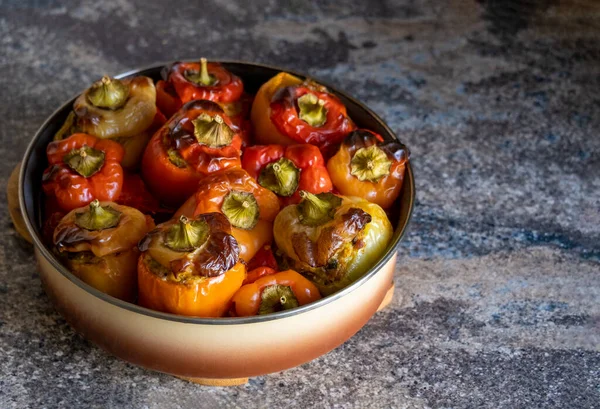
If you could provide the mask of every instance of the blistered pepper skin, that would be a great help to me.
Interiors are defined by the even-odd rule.
[[[240,157],[241,153],[242,139],[237,129],[218,105],[209,101],[193,101],[186,104],[155,133],[145,150],[142,162],[142,176],[150,191],[166,205],[174,207],[179,206],[196,191],[198,183],[202,176],[232,168],[241,168]],[[214,117],[219,115],[223,120],[235,133],[230,143],[220,147],[212,147],[199,143],[194,136],[193,120],[204,114]],[[177,162],[170,155],[177,155]]]
[[[117,199],[121,192],[123,184],[123,170],[121,165],[124,155],[124,151],[121,145],[111,140],[103,140],[87,134],[77,133],[65,139],[51,142],[47,148],[47,155],[49,166],[44,172],[42,186],[45,193],[56,198],[58,204],[62,210],[69,211],[87,205],[95,199],[102,201],[112,201]],[[67,165],[64,161],[65,156],[69,153],[86,147],[95,149],[104,153],[103,162],[99,170],[90,176],[86,177],[78,173]]]
[[[406,164],[408,160],[409,153],[407,148],[399,142],[383,142],[383,137],[366,130],[359,130],[350,134],[340,146],[336,154],[329,159],[327,167],[333,183],[337,190],[344,195],[360,197],[378,205],[385,209],[389,209],[400,194],[404,177]],[[387,157],[390,162],[389,173],[376,181],[360,180],[351,173],[351,161],[356,152],[362,148],[366,148],[377,145]]]
[[[260,210],[259,219],[255,226],[248,230],[232,226],[232,234],[236,239],[240,248],[240,258],[248,263],[262,247],[272,241],[273,235],[272,231],[273,221],[280,209],[276,194],[260,186],[244,169],[234,169],[205,177],[199,182],[196,192],[184,203],[176,213],[175,217],[182,215],[193,217],[201,214],[213,212],[220,212],[226,195],[232,191],[239,191],[253,194],[257,201]]]
[[[288,206],[279,213],[274,224],[274,241],[290,267],[311,279],[316,284],[323,295],[327,295],[337,291],[359,278],[375,264],[385,251],[392,237],[393,229],[384,210],[379,206],[360,198],[340,196],[342,201],[340,206],[336,209],[330,221],[318,226],[307,226],[302,223],[297,205]]]

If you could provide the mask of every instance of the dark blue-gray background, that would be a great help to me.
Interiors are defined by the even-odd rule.
[[[30,246],[16,236],[8,218],[4,189],[0,194],[0,407],[132,407],[136,408],[231,407],[562,408],[600,408],[600,4],[592,0],[550,1],[292,1],[103,1],[0,0],[0,176],[4,184],[36,129],[56,107],[105,73],[112,75],[154,62],[201,56],[269,63],[309,73],[347,90],[381,115],[411,149],[418,194],[412,225],[399,251],[394,302],[346,344],[317,360],[286,372],[252,379],[247,385],[228,388],[203,387],[134,367],[104,353],[74,333],[52,307],[41,288]]]

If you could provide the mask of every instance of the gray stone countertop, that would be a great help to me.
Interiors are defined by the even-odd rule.
[[[96,1],[0,0],[0,178],[4,185],[35,131],[57,106],[105,73],[114,74],[155,62],[203,56],[261,62],[304,71],[347,90],[382,116],[411,149],[418,194],[412,225],[401,246],[396,273],[396,295],[391,307],[377,314],[356,336],[329,354],[292,370],[251,379],[247,385],[225,388],[204,387],[132,366],[103,352],[75,333],[54,310],[40,285],[31,246],[17,236],[9,220],[4,187],[0,193],[0,407],[137,408],[331,407],[340,408],[600,408],[600,96],[600,5],[592,0],[566,1],[381,1],[291,2],[259,1],[154,2],[142,0]]]

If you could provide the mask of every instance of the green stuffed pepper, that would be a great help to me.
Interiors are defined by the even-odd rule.
[[[323,295],[329,295],[348,285],[362,276],[382,256],[392,237],[393,230],[384,210],[379,206],[361,198],[340,196],[329,193],[313,194],[301,191],[302,201],[297,205],[289,205],[279,213],[274,222],[274,239],[286,267],[298,271],[315,283]]]

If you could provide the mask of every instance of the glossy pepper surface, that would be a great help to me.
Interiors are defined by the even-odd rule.
[[[142,162],[142,175],[150,191],[164,203],[171,206],[179,206],[196,191],[199,180],[204,175],[232,168],[241,168],[240,158],[242,141],[239,130],[217,104],[209,101],[193,101],[186,104],[157,131],[146,148]]]
[[[351,196],[357,196],[379,205],[385,209],[390,208],[400,193],[404,176],[406,164],[409,156],[409,151],[404,145],[396,141],[390,142],[384,142],[380,136],[368,130],[356,130],[349,135],[340,146],[336,154],[328,160],[327,167],[334,185],[341,194]]]
[[[219,63],[210,63],[201,58],[200,62],[177,62],[164,70],[163,76],[174,88],[181,101],[184,103],[194,100],[209,100],[218,103],[231,103],[239,100],[243,92],[243,84],[241,79],[227,70]]]
[[[296,143],[309,143],[317,146],[323,150],[341,141],[355,126],[347,114],[345,106],[337,97],[328,92],[326,88],[311,81],[305,81],[300,84],[296,83],[297,78],[286,74],[279,74],[274,78],[262,86],[256,97],[252,114],[252,118],[256,131],[256,136],[258,143],[275,143],[285,145]],[[268,107],[262,106],[261,102],[269,101]]]
[[[316,284],[323,295],[328,295],[346,286],[360,277],[375,263],[384,252],[391,239],[393,230],[384,210],[379,206],[360,198],[340,196],[329,193],[315,195],[305,192],[300,192],[303,199],[300,204],[287,206],[278,215],[274,224],[274,239],[278,249],[282,254],[288,266],[304,275]]]
[[[160,224],[140,242],[139,247],[143,252],[138,261],[139,304],[145,307],[160,311],[183,315],[205,317],[221,317],[229,309],[231,296],[241,287],[246,275],[245,265],[239,262],[239,251],[236,240],[231,234],[231,227],[226,218],[220,213],[209,213],[190,219],[184,216]]]
[[[137,244],[154,226],[152,219],[144,215],[136,209],[110,202],[100,202],[95,200],[89,206],[73,210],[64,216],[54,230],[53,241],[57,252],[71,272],[84,281],[99,290],[112,296],[131,302],[135,301],[137,290],[137,276],[136,265],[139,254]]]
[[[111,78],[105,76],[77,98],[72,107],[77,117],[76,122],[77,128],[84,132],[100,138],[132,137],[146,130],[152,125],[156,112],[156,90],[151,78],[143,76],[138,76],[122,80]]]
[[[264,276],[251,283],[243,285],[232,298],[233,308],[236,316],[247,316],[262,315],[294,308],[314,302],[321,298],[318,288],[310,281],[293,270],[289,270]]]
[[[54,141],[49,144],[46,151],[49,164],[43,175],[42,186],[46,195],[54,196],[62,209],[68,211],[87,205],[95,199],[103,201],[112,201],[117,199],[121,193],[123,182],[123,170],[120,163],[123,158],[124,150],[117,142],[99,139],[90,135],[79,133],[59,141]]]
[[[254,256],[247,264],[247,270],[251,271],[259,267],[269,267],[276,270],[278,269],[278,265],[273,253],[273,249],[270,243],[262,246]]]
[[[288,146],[276,145],[256,145],[245,149],[242,159],[243,168],[264,187],[276,193],[282,201],[282,205],[300,202],[299,191],[303,190],[316,194],[331,191],[333,186],[322,155],[318,148],[309,144],[297,144]]]
[[[272,224],[280,209],[276,194],[261,186],[243,169],[233,169],[206,176],[199,183],[196,191],[177,212],[175,216],[184,215],[190,218],[205,213],[218,212],[223,213],[232,226],[232,234],[237,241],[240,251],[240,258],[247,262],[251,260],[261,247],[272,241]]]

